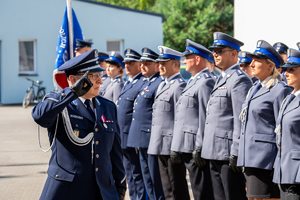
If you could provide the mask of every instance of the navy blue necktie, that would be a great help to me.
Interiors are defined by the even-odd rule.
[[[88,110],[93,117],[95,117],[95,115],[90,105],[90,100],[88,99],[86,99],[84,103],[87,107]]]

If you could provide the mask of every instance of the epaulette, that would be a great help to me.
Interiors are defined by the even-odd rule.
[[[210,78],[211,78],[210,74],[209,73],[205,73],[204,75],[205,79]],[[198,80],[198,77],[197,78]]]
[[[73,105],[77,106],[77,102],[78,101],[74,100],[70,103]]]
[[[237,70],[236,71],[236,72],[238,75],[239,76],[245,73],[240,69],[239,69]]]
[[[181,78],[179,78],[177,79],[179,83],[183,82],[185,81]]]
[[[150,81],[150,82],[154,82],[157,78],[158,77],[153,77]]]
[[[135,84],[138,80],[139,79],[135,79],[132,83],[133,84]]]

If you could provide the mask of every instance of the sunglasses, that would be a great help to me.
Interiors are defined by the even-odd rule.
[[[215,54],[220,55],[224,52],[229,51],[234,51],[231,49],[227,50],[216,50],[212,51],[213,55],[215,52]]]

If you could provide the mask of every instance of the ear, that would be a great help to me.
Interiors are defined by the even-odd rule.
[[[196,65],[199,65],[201,61],[202,58],[201,57],[197,55],[196,58]]]
[[[77,80],[75,76],[74,75],[70,75],[69,78],[71,84],[73,85]]]

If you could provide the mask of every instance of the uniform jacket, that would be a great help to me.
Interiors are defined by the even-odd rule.
[[[268,90],[266,87],[262,87],[253,95],[255,88],[258,83],[250,90],[244,103],[242,108],[246,113],[243,118],[242,127],[242,131],[240,137],[238,159],[238,166],[250,167],[263,169],[272,170],[275,159],[277,153],[276,142],[276,135],[274,131],[281,103],[286,96],[290,93],[292,89],[283,82],[281,80],[278,84],[274,84]]]
[[[57,116],[59,115],[57,129],[57,133],[52,150],[52,154],[49,163],[48,176],[40,199],[95,199],[96,188],[98,187],[104,200],[119,199],[116,187],[121,187],[126,188],[125,174],[122,161],[122,151],[120,145],[119,128],[117,122],[117,117],[115,104],[98,95],[94,99],[94,103],[96,118],[93,117],[85,106],[81,101],[68,87],[57,93],[52,93],[46,96],[44,101],[35,106],[32,112],[32,117],[39,125],[48,129],[49,140],[52,141],[55,131]],[[65,107],[67,109],[72,129],[79,138],[83,138],[92,131],[94,134],[94,139],[85,146],[80,146],[76,145],[70,140],[65,128],[61,113]],[[100,119],[103,114],[106,119],[110,121],[105,123]],[[91,155],[92,145],[94,153]]]
[[[133,113],[131,126],[129,132],[128,141],[127,146],[132,147],[148,148],[149,143],[152,124],[152,113],[153,109],[152,106],[155,98],[158,85],[163,81],[158,71],[147,83],[146,81],[140,91],[135,101],[134,109]]]
[[[197,147],[202,147],[202,143],[203,139],[205,123],[206,113],[206,108],[210,95],[215,83],[215,79],[208,69],[204,69],[192,80],[189,82],[183,91],[176,105],[175,121],[173,137],[171,149],[172,151],[188,153],[192,153],[195,148],[195,143]]]
[[[202,157],[207,159],[216,160],[228,160],[231,154],[237,156],[238,154],[238,144],[241,128],[241,123],[239,119],[239,115],[244,101],[248,91],[252,87],[252,82],[249,76],[243,72],[237,64],[228,69],[225,76],[219,82],[215,84],[214,88],[211,93],[209,101],[207,105],[207,112],[202,151]]]
[[[133,112],[134,102],[139,92],[143,85],[145,80],[144,81],[145,76],[143,76],[140,72],[132,81],[125,84],[121,91],[119,98],[116,103],[117,105],[118,117],[120,129],[121,139],[121,145],[122,149],[126,149],[127,147],[127,143],[128,135],[130,127],[132,120],[132,116]]]
[[[186,83],[182,76],[179,74],[175,76],[166,84],[163,82],[159,85],[153,106],[153,111],[152,126],[149,146],[148,149],[148,154],[155,155],[170,155],[171,144],[173,135],[174,124],[174,120],[176,109],[175,105],[179,98],[182,92],[186,85]],[[161,86],[164,84],[166,85],[161,89]]]
[[[298,94],[293,100],[286,108],[280,112],[277,123],[277,127],[278,125],[282,126],[279,128],[280,132],[277,137],[277,141],[278,153],[274,166],[274,171],[273,182],[283,184],[300,184],[300,125],[299,127],[300,121],[300,98]]]
[[[101,78],[103,82],[100,86],[99,92],[100,93],[98,94],[103,96],[104,93],[106,88],[111,81],[111,78],[106,75],[108,74],[104,74]]]
[[[124,81],[121,76],[117,76],[112,80],[110,82],[107,86],[105,92],[104,90],[103,96],[114,102],[116,102],[118,99],[122,89],[124,85]]]

